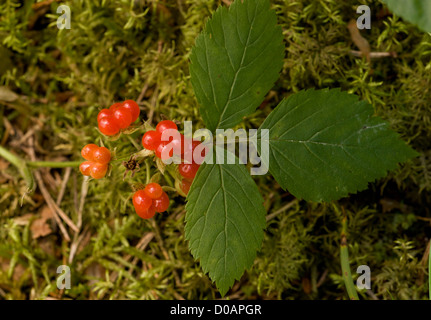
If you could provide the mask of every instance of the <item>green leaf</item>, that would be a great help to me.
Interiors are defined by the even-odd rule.
[[[207,23],[203,32],[197,37],[195,46],[192,51],[190,68],[191,80],[197,99],[200,105],[200,112],[207,128],[214,132],[216,128],[224,129],[233,127],[242,121],[243,117],[252,113],[262,102],[265,96],[279,76],[283,61],[284,50],[282,30],[276,23],[276,13],[270,9],[268,0],[236,0],[228,8],[220,6]]]
[[[383,0],[383,2],[387,4],[391,11],[400,16],[411,23],[416,25],[422,30],[427,32],[431,32],[431,1],[427,0]]]
[[[281,102],[266,119],[259,129],[260,139],[257,144],[262,143],[262,129],[269,129],[269,136],[265,139],[269,144],[269,170],[281,186],[297,197],[310,201],[332,201],[367,188],[368,183],[386,175],[388,170],[396,169],[397,163],[405,161],[418,154],[399,138],[397,133],[390,129],[388,123],[373,115],[373,107],[365,101],[359,101],[357,96],[348,94],[337,89],[326,90],[309,90],[300,92]]]
[[[250,268],[256,256],[256,251],[260,249],[266,224],[265,216],[266,212],[263,206],[263,199],[259,192],[257,187],[244,165],[238,164],[228,164],[225,156],[225,164],[202,164],[193,182],[187,198],[185,235],[189,243],[190,250],[195,259],[199,259],[204,272],[209,274],[210,278],[215,282],[222,296],[228,291],[236,279],[240,279],[245,269]]]

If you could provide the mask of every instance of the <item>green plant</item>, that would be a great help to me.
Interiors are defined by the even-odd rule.
[[[88,107],[89,107],[85,117],[81,113],[82,108],[79,110],[81,117],[76,117],[75,115],[79,111],[68,105],[66,112],[66,117],[62,114],[60,118],[61,120],[65,118],[64,122],[71,126],[73,125],[79,128],[79,120],[84,119],[95,112],[95,106],[119,96],[137,95],[142,87],[142,82],[137,80],[148,77],[148,82],[150,87],[157,84],[161,91],[161,95],[157,95],[157,89],[155,89],[154,97],[158,98],[153,100],[157,102],[156,116],[157,119],[158,114],[163,113],[168,114],[173,118],[180,117],[178,114],[182,112],[181,117],[183,114],[185,118],[193,116],[197,113],[192,109],[195,105],[191,95],[189,94],[190,90],[184,90],[185,86],[187,89],[187,77],[181,77],[182,73],[181,67],[185,64],[178,62],[185,60],[186,53],[184,47],[184,45],[180,44],[181,50],[176,51],[174,48],[170,48],[168,45],[164,45],[159,55],[156,53],[157,46],[152,46],[152,50],[150,50],[140,59],[133,58],[134,52],[143,52],[148,48],[148,44],[152,41],[144,41],[139,42],[143,37],[144,32],[137,32],[134,34],[134,29],[128,30],[121,32],[121,21],[122,16],[116,17],[117,19],[114,24],[106,27],[106,29],[112,32],[105,32],[104,28],[95,29],[94,25],[100,24],[95,15],[91,17],[92,25],[89,30],[98,32],[88,32],[87,36],[90,36],[94,39],[85,43],[95,43],[99,38],[97,37],[102,37],[101,32],[106,35],[103,39],[109,39],[109,41],[100,42],[100,46],[93,48],[88,48],[76,45],[76,41],[72,41],[81,37],[78,32],[81,31],[81,26],[86,26],[85,23],[80,23],[80,26],[73,29],[72,32],[66,33],[64,32],[59,35],[59,44],[66,59],[55,70],[59,69],[63,72],[63,76],[61,79],[54,77],[51,83],[51,87],[55,87],[59,84],[67,84],[68,87],[72,89],[79,99],[86,102]],[[343,88],[348,88],[351,92],[360,93],[362,97],[363,97],[375,105],[376,109],[379,113],[384,114],[381,110],[384,110],[384,103],[388,104],[387,109],[391,110],[393,117],[389,117],[387,113],[384,115],[392,120],[392,125],[396,126],[397,130],[406,134],[406,129],[405,131],[402,124],[406,122],[402,115],[410,115],[414,113],[409,110],[404,111],[397,107],[397,101],[398,97],[405,100],[405,105],[407,106],[412,103],[411,96],[417,96],[410,93],[414,90],[416,90],[422,93],[426,88],[426,83],[421,85],[408,81],[408,84],[405,85],[408,90],[400,90],[400,86],[396,84],[401,83],[406,79],[408,79],[408,72],[412,73],[411,74],[410,78],[418,83],[423,82],[426,78],[427,73],[425,67],[427,65],[419,65],[415,68],[407,69],[414,59],[410,57],[405,57],[395,64],[400,70],[400,64],[406,64],[406,71],[402,70],[406,76],[399,78],[397,83],[394,84],[387,84],[384,86],[378,86],[379,83],[375,81],[380,81],[378,75],[371,76],[367,69],[369,67],[363,62],[357,59],[354,63],[356,67],[351,68],[345,67],[349,65],[349,64],[345,62],[350,60],[347,55],[342,56],[345,49],[338,47],[338,42],[342,33],[342,28],[334,22],[341,21],[348,15],[334,14],[341,8],[345,8],[353,5],[352,3],[346,4],[334,1],[327,3],[330,3],[327,10],[334,12],[333,16],[328,19],[326,11],[321,14],[319,12],[322,7],[317,1],[314,3],[310,2],[305,4],[297,3],[292,3],[280,5],[276,3],[274,7],[278,10],[280,19],[295,20],[293,27],[293,31],[286,34],[286,39],[288,39],[289,43],[300,43],[303,44],[289,47],[290,53],[290,58],[286,60],[284,68],[291,71],[288,76],[282,78],[282,83],[277,83],[277,91],[281,94],[286,91],[291,91],[295,92],[299,88],[317,86],[325,86],[329,85],[334,86],[343,86]],[[294,230],[287,232],[291,224],[295,223],[295,228],[290,228],[295,230],[297,226],[296,224],[302,226],[302,222],[295,217],[281,225],[286,225],[282,228],[278,223],[278,221],[273,221],[272,231],[273,235],[276,240],[267,237],[267,232],[264,236],[268,239],[269,243],[265,247],[266,252],[270,252],[273,243],[277,243],[279,247],[283,247],[278,251],[274,249],[273,255],[264,256],[263,258],[268,262],[262,262],[262,257],[257,260],[255,264],[259,264],[260,269],[254,267],[252,271],[258,275],[260,270],[259,281],[259,286],[262,285],[262,288],[268,287],[270,282],[275,284],[279,287],[275,290],[280,293],[283,289],[288,287],[290,280],[297,279],[303,274],[298,272],[303,261],[310,259],[310,256],[306,257],[308,246],[313,250],[320,248],[321,238],[314,245],[310,245],[311,242],[307,242],[311,234],[315,234],[315,230],[309,229],[307,234],[304,230],[301,234],[298,230],[298,235],[295,236]],[[120,245],[124,245],[127,250],[128,247],[123,244],[131,239],[126,236],[130,235],[130,230],[133,230],[133,235],[141,234],[143,231],[137,227],[133,228],[134,222],[133,217],[126,217],[123,222],[119,219],[120,222],[114,228],[110,229],[107,222],[105,223],[104,219],[98,219],[99,216],[110,217],[120,214],[118,210],[113,210],[113,208],[117,208],[121,205],[118,204],[128,196],[124,196],[124,191],[121,197],[116,197],[118,189],[116,188],[108,191],[106,192],[101,192],[96,195],[97,203],[101,204],[98,206],[90,207],[92,210],[92,214],[87,215],[88,221],[85,222],[91,227],[99,231],[98,239],[95,246],[94,252],[98,252],[96,256],[92,255],[92,252],[88,255],[92,257],[85,261],[87,266],[91,261],[97,261],[98,258],[107,268],[107,270],[117,270],[121,275],[124,270],[123,266],[120,266],[112,264],[108,264],[107,259],[104,255],[108,252],[117,258],[120,257],[121,250],[126,250],[118,247],[113,247],[113,244],[117,243],[117,240]],[[148,288],[153,287],[161,288],[165,286],[165,284],[157,281],[164,278],[167,281],[167,275],[172,275],[175,270],[171,263],[167,268],[160,272],[160,269],[155,268],[152,272],[162,275],[157,279],[150,274],[146,276],[145,281],[141,280],[137,282],[137,278],[130,278],[134,280],[129,282],[131,285],[121,288],[120,281],[115,282],[115,293],[110,293],[114,285],[112,281],[100,281],[97,285],[97,291],[101,292],[102,294],[107,292],[113,296],[118,295],[124,295],[128,297],[138,298],[143,296],[148,297],[152,297],[156,296],[153,292],[147,293]],[[187,270],[188,279],[198,279],[192,283],[198,283],[198,286],[192,288],[192,290],[188,291],[189,287],[182,288],[183,290],[181,294],[187,292],[185,296],[190,297],[196,296],[189,292],[199,292],[196,294],[201,295],[204,291],[203,287],[208,288],[209,281],[204,280],[199,283],[199,276],[195,276],[202,274],[198,268],[194,268],[192,261],[188,256],[184,250],[177,256],[187,257],[188,266],[192,266],[189,270],[183,269],[185,274]],[[76,9],[81,13],[78,18],[76,14],[76,18],[84,21],[90,20],[89,15],[100,11],[99,9],[103,10],[107,16],[105,6],[111,8],[113,12],[122,12],[114,7],[116,6],[121,7],[120,3],[112,5],[109,3],[104,3],[101,7],[93,8],[93,11],[86,8],[92,6],[92,4],[84,2],[77,3],[81,7]],[[204,10],[198,7],[204,5],[192,3],[190,10],[186,10],[188,15],[194,14],[199,17],[197,23],[191,27],[188,25],[181,26],[182,29],[188,31],[187,35],[188,39],[195,35],[193,30],[200,28],[202,14],[208,13],[208,10]],[[110,64],[103,63],[103,68],[100,68],[99,72],[93,72],[96,71],[87,67],[88,63],[84,64],[85,61],[80,61],[80,57],[81,57],[88,52],[90,53],[86,59],[87,62],[99,56],[102,51],[109,55],[109,60],[105,56],[103,60],[108,61],[118,61],[118,64],[108,63]],[[180,247],[176,245],[182,242],[182,237],[169,237],[173,234],[177,235],[178,230],[173,227],[174,223],[168,220],[169,224],[162,226],[166,229],[162,231],[164,236],[166,236],[165,243],[171,244],[175,244],[175,248]],[[32,162],[23,162],[25,167],[40,166],[63,167],[70,165],[71,164],[61,162],[57,163],[53,162]],[[246,119],[246,126],[253,125],[260,126],[262,115],[266,111],[257,113],[257,117],[250,116],[250,117]],[[23,77],[15,80],[23,91],[24,94],[29,94],[30,90],[36,86],[34,85],[28,89],[22,84],[26,84]],[[125,85],[128,76],[127,71],[125,74],[117,72],[117,69],[123,70],[126,64],[129,68],[129,74],[134,74],[136,78]],[[315,31],[322,27],[320,23],[324,20],[326,23],[328,20],[329,19],[329,24],[328,31],[322,32],[322,36],[317,36]],[[277,209],[276,205],[280,204],[280,199],[283,195],[281,193],[275,197],[276,199],[268,197],[268,203],[275,204],[272,208]],[[75,134],[81,136],[81,140],[77,139],[73,132],[69,134],[72,136],[71,142],[77,140],[82,142],[82,136],[89,137],[85,135],[91,131],[84,132],[83,130],[73,130],[80,133]],[[262,193],[269,195],[273,194],[273,191],[277,191],[270,188],[262,183],[259,184]],[[91,191],[99,191],[102,187],[106,187],[110,181],[101,181],[100,183],[92,186]],[[403,45],[404,46],[418,40],[418,36],[416,35],[402,41]],[[382,34],[382,44],[389,46],[390,50],[394,49],[388,45],[394,37],[387,36],[386,39]],[[421,50],[417,49],[414,55],[418,57],[423,57],[426,47],[423,45]],[[386,62],[383,62],[384,67],[381,71],[386,78],[388,74],[388,66],[393,66]],[[164,292],[160,295],[161,290],[155,290],[160,297],[169,297],[171,293],[169,288],[168,293]],[[59,112],[54,104],[50,104],[48,110],[55,112],[58,118]],[[170,106],[173,104],[183,107],[186,111],[182,110],[178,113]],[[414,172],[422,178],[422,167],[416,166]],[[115,50],[111,53],[107,50],[101,50],[105,48],[101,43],[107,44]],[[117,49],[120,48],[127,48],[125,56],[119,55]],[[425,121],[412,121],[423,130]],[[265,178],[259,179],[259,182],[273,182],[272,178]],[[401,25],[405,30],[406,26],[396,19],[393,23],[397,26]],[[69,70],[69,66],[76,68],[76,64],[77,62],[77,70],[81,72],[81,74],[75,74],[75,70]],[[399,91],[398,95],[390,95],[386,93],[392,90]],[[137,20],[137,24],[141,23],[146,27],[140,29],[149,29],[143,20]],[[44,61],[44,56],[37,52],[38,60]],[[290,23],[283,23],[283,28],[287,29],[291,27]],[[292,257],[292,250],[301,258],[293,259]],[[273,274],[279,273],[276,277],[272,278],[268,275],[270,270]],[[386,30],[390,30],[392,36],[394,28],[388,25]],[[163,40],[169,38],[161,32],[159,34]],[[87,121],[87,129],[94,125],[91,121]],[[324,296],[331,295],[330,290],[324,290]],[[283,274],[289,274],[288,281],[284,278],[277,278],[283,276]],[[328,243],[325,248],[329,253],[332,248]],[[123,12],[127,12],[128,16],[132,19],[133,15],[123,8]],[[127,43],[130,47],[125,47],[123,38],[128,39]],[[294,272],[289,271],[288,269],[290,265],[294,265]],[[75,295],[79,296],[78,292],[79,290],[70,293],[73,297]],[[399,173],[396,177],[398,183],[402,179]],[[182,265],[182,260],[177,260],[175,265]],[[391,278],[399,277],[400,272],[394,274]],[[300,207],[306,207],[309,205],[302,202]],[[28,55],[34,51],[35,51],[34,46],[30,46],[31,51]],[[183,230],[181,225],[182,219],[176,225],[180,224],[179,230]],[[97,251],[102,248],[107,251],[100,253]],[[349,46],[349,43],[346,38],[345,48]],[[47,112],[46,109],[41,109],[40,113]],[[280,268],[285,268],[284,273],[280,272]],[[171,79],[171,78],[176,80],[166,82],[166,79]],[[380,224],[381,228],[378,230],[384,229],[384,224]],[[253,292],[253,288],[248,287],[249,292]],[[43,96],[44,92],[38,92],[38,95]],[[152,261],[154,266],[156,264],[155,257]],[[121,213],[125,212],[123,203]],[[163,68],[164,62],[169,68]],[[77,147],[71,143],[74,151]],[[148,255],[144,255],[145,259],[142,260],[149,259]],[[148,284],[151,282],[157,284],[153,286]],[[268,292],[274,292],[274,288],[268,290]],[[53,145],[55,145],[55,140],[50,140]],[[319,212],[314,214],[318,217],[321,213]],[[112,60],[113,57],[118,57],[118,60]],[[74,117],[67,117],[68,114],[72,114]],[[312,24],[307,22],[312,20],[315,19]],[[180,65],[180,67],[172,67],[176,64]],[[426,100],[426,96],[418,100]],[[111,239],[113,233],[115,235],[115,239]],[[91,92],[91,94],[85,95],[83,93]],[[420,101],[414,101],[414,103],[420,104]],[[406,183],[403,181],[401,184],[403,187]],[[280,234],[281,230],[285,231],[284,234]],[[304,28],[304,21],[308,24]],[[69,64],[69,60],[75,63],[73,64]],[[298,242],[302,242],[301,246],[298,246]],[[351,257],[355,258],[355,251]],[[261,280],[261,278],[265,278],[267,276],[267,280]],[[285,10],[289,15],[284,15]],[[103,61],[98,61],[101,66]],[[251,193],[251,196],[256,195],[256,193]],[[303,216],[304,211],[301,211],[301,216]],[[286,243],[290,243],[288,247],[286,247]],[[110,20],[106,19],[102,22],[109,21]],[[190,20],[185,19],[188,24]],[[426,43],[426,40],[424,36],[424,43]],[[158,59],[153,59],[156,55]],[[23,66],[28,67],[23,62]],[[418,72],[421,76],[416,76]],[[76,166],[77,165],[72,162],[72,165]],[[227,169],[228,165],[222,169]],[[264,207],[269,207],[266,203]],[[369,231],[370,235],[374,231]],[[256,247],[261,247],[258,243]],[[280,251],[284,253],[280,256]],[[252,276],[250,281],[254,281]],[[122,36],[126,33],[127,37]],[[34,83],[39,83],[40,79],[39,80]],[[123,140],[122,142],[123,146],[125,144]],[[134,12],[131,7],[130,11]],[[185,49],[189,49],[187,45]],[[334,54],[331,58],[330,54]],[[133,68],[135,68],[135,72],[133,72]],[[19,71],[17,75],[21,75]],[[146,104],[144,108],[148,108]],[[427,119],[426,115],[423,119]],[[267,192],[271,189],[271,193]],[[82,255],[82,259],[86,256]],[[409,284],[412,282],[404,282]],[[145,291],[145,295],[141,293]],[[210,6],[205,4],[205,6],[211,7]],[[377,38],[374,35],[373,39]],[[144,66],[143,69],[140,63]],[[10,121],[13,115],[11,114]],[[172,117],[173,114],[177,117]],[[100,225],[95,222],[100,222]],[[51,36],[50,36],[50,38],[56,38]],[[289,191],[291,187],[288,186]],[[298,204],[298,211],[300,206]],[[114,27],[119,30],[118,32]],[[381,31],[382,27],[378,30]],[[199,15],[195,14],[199,12]],[[118,17],[120,20],[118,23]],[[115,33],[111,31],[115,30]],[[133,50],[129,50],[133,47]],[[175,55],[179,53],[179,56]],[[326,57],[328,59],[322,59]],[[63,69],[60,69],[61,65]],[[352,81],[353,78],[356,81]],[[423,105],[419,105],[420,108]],[[268,110],[268,107],[264,110]],[[37,114],[39,113],[35,112],[33,113]],[[61,131],[57,129],[57,132]],[[72,155],[68,154],[66,155],[70,156]],[[428,158],[425,158],[424,162]],[[115,177],[111,177],[112,180]],[[266,196],[264,200],[267,200]],[[320,209],[316,209],[318,212]],[[258,213],[262,215],[262,212]],[[280,218],[286,218],[280,216]],[[309,216],[307,219],[311,219]],[[313,226],[313,223],[309,224]],[[129,230],[127,232],[123,230]],[[369,243],[372,243],[371,239]],[[160,261],[156,262],[160,264]],[[410,273],[406,272],[404,273],[408,274]],[[248,288],[244,288],[245,291]],[[129,90],[128,92],[125,88]],[[298,55],[299,52],[300,58]],[[423,125],[421,128],[420,125]],[[81,84],[85,83],[85,85]],[[35,275],[36,271],[34,271]]]
[[[390,129],[388,123],[373,115],[374,110],[368,103],[337,89],[329,90],[304,90],[282,101],[265,120],[258,130],[257,150],[261,150],[263,142],[269,143],[269,161],[264,163],[281,186],[297,197],[310,201],[332,201],[367,188],[368,183],[387,174],[388,170],[396,169],[397,164],[418,155]],[[277,78],[282,66],[284,53],[282,30],[277,26],[275,12],[270,9],[268,0],[236,0],[229,8],[219,7],[196,40],[196,44],[192,51],[190,70],[192,83],[204,122],[212,132],[236,126],[259,106]],[[188,194],[185,232],[193,256],[200,261],[202,268],[216,283],[223,296],[235,280],[240,278],[244,271],[251,266],[262,242],[265,225],[265,211],[262,198],[253,180],[243,165],[212,164],[204,163],[199,170]]]

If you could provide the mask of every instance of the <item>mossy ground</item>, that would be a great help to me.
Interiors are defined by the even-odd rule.
[[[315,204],[297,200],[280,188],[270,175],[255,179],[265,200],[268,222],[264,243],[253,265],[226,295],[232,299],[348,299],[341,273],[339,249],[342,211],[347,215],[350,262],[354,279],[358,265],[365,264],[372,269],[372,291],[360,293],[363,299],[425,299],[428,295],[426,262],[429,254],[431,189],[431,36],[387,12],[379,1],[295,0],[273,0],[272,4],[276,11],[285,36],[286,56],[282,74],[264,104],[243,123],[246,128],[256,128],[283,97],[306,88],[340,87],[370,102],[381,116],[421,155],[401,166],[385,178],[370,184],[368,190],[331,204]],[[143,119],[155,123],[164,116],[181,121],[192,120],[196,127],[203,126],[189,78],[188,57],[192,46],[205,21],[222,1],[213,0],[63,1],[71,7],[72,21],[71,30],[57,30],[56,2],[35,9],[33,0],[4,0],[0,6],[0,71],[2,91],[0,95],[0,145],[28,160],[28,139],[33,137],[37,159],[51,161],[80,160],[80,150],[86,143],[103,141],[107,146],[117,146],[117,157],[128,158],[139,146],[142,129],[113,143],[101,137],[95,127],[95,118],[101,108],[127,98],[140,100]],[[87,193],[83,187],[83,178],[77,169],[39,169],[52,198],[57,199],[62,182],[66,183],[60,206],[75,223],[82,215],[82,227],[78,235],[68,228],[71,241],[67,241],[54,222],[50,226],[54,232],[34,240],[30,222],[41,216],[46,201],[38,188],[34,194],[21,198],[27,186],[14,167],[0,158],[0,299],[41,299],[45,298],[74,299],[211,299],[220,297],[218,291],[191,256],[184,238],[184,197],[173,197],[168,212],[146,222],[137,217],[129,200],[132,183],[145,181],[145,170],[123,180],[124,167],[116,166],[108,179],[90,182]],[[350,54],[350,50],[357,50],[346,27],[349,20],[357,18],[356,7],[361,4],[368,4],[372,11],[372,30],[361,31],[374,51],[396,52],[397,56],[371,60],[371,64]],[[63,264],[71,266],[72,288],[63,292],[56,288],[57,267]],[[81,193],[85,194],[85,205],[80,212]]]

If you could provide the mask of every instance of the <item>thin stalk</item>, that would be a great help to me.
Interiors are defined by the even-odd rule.
[[[431,301],[431,249],[430,249],[429,254],[428,260],[429,260],[428,270],[429,276],[429,298]],[[430,241],[430,248],[431,248],[431,239]]]
[[[150,164],[149,164],[147,159],[145,159],[146,173],[146,184],[148,184],[150,180],[151,176],[151,171],[150,173],[151,167],[150,169]]]
[[[30,161],[26,164],[30,167],[37,168],[41,167],[58,168],[74,167],[78,167],[83,161],[67,161],[63,162],[45,161]]]
[[[352,277],[350,268],[347,241],[346,233],[347,227],[347,220],[345,216],[342,221],[341,243],[340,248],[340,255],[342,271],[343,277],[348,294],[351,300],[359,300],[355,286]]]

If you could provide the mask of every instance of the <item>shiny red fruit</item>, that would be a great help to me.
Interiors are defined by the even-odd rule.
[[[99,148],[97,145],[93,144],[88,144],[84,146],[81,151],[81,154],[83,158],[90,161],[94,161],[94,152]]]
[[[154,130],[150,130],[152,131],[147,131],[144,135],[142,139],[142,144],[145,149],[151,150],[155,150],[158,146],[160,144],[161,134],[158,132]]]
[[[158,123],[156,127],[156,131],[163,133],[163,131],[167,129],[171,129],[178,130],[178,128],[176,124],[173,121],[169,120],[163,120]]]
[[[93,161],[94,161],[101,164],[107,164],[110,162],[111,158],[111,154],[109,150],[105,147],[99,147],[94,151],[93,156]]]
[[[90,169],[90,173],[91,177],[95,179],[99,179],[103,178],[106,174],[108,167],[108,165],[106,164],[102,164],[93,162],[91,167]]]
[[[153,217],[155,215],[156,211],[155,207],[152,204],[148,209],[142,210],[144,209],[137,209],[135,208],[137,215],[143,219],[149,219]]]
[[[169,205],[169,198],[167,194],[163,190],[161,197],[153,200],[153,206],[155,207],[155,211],[160,213],[165,211],[168,209]]]
[[[113,115],[112,110],[107,109],[103,109],[98,113],[97,120],[99,123],[101,119],[105,117],[111,116]]]
[[[90,176],[90,172],[93,162],[89,161],[85,161],[81,163],[79,167],[81,173],[86,176]]]
[[[117,124],[119,125],[121,129],[125,129],[129,127],[132,122],[132,116],[131,111],[123,106],[120,106],[114,110],[113,115],[116,120]]]
[[[98,124],[99,129],[101,133],[108,136],[112,136],[116,134],[120,131],[120,127],[113,116],[109,116],[101,119]]]
[[[180,163],[178,169],[179,167],[179,172],[184,178],[192,180],[195,177],[200,165],[199,165],[195,163],[188,164],[186,163]]]
[[[161,197],[163,193],[163,190],[161,186],[157,183],[150,183],[146,185],[143,191],[144,191],[147,196],[152,199],[157,199]]]
[[[139,211],[148,210],[152,204],[153,200],[143,191],[145,190],[139,190],[134,193],[132,201],[136,211],[138,212]]]
[[[167,145],[171,143],[169,142],[160,142],[155,151],[156,157],[157,157],[163,160],[166,160],[173,156],[173,150],[170,145],[168,148]],[[168,150],[168,149],[170,149],[169,153]]]
[[[135,122],[138,118],[140,113],[140,109],[138,105],[135,101],[131,100],[127,100],[123,102],[123,107],[129,110],[130,110],[132,117],[132,122]]]
[[[123,105],[124,104],[120,102],[116,102],[118,103],[115,103],[109,107],[109,110],[113,112],[119,107]]]

